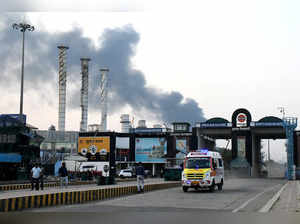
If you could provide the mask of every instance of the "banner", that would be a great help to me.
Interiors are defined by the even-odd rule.
[[[176,152],[177,150],[176,157],[178,159],[184,159],[187,152],[187,140],[185,139],[176,139]]]
[[[164,163],[166,159],[162,158],[167,154],[167,142],[166,138],[136,138],[135,147],[135,158],[136,162],[147,162],[160,163]]]
[[[116,142],[115,159],[117,161],[129,161],[130,159],[130,154],[129,141],[129,137],[116,137]]]
[[[110,147],[110,137],[106,136],[104,137],[79,137],[78,140],[78,153],[82,155],[83,156],[88,157],[89,160],[94,161],[108,161],[109,157]]]

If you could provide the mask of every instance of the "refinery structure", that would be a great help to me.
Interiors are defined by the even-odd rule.
[[[188,152],[202,148],[216,150],[216,139],[232,139],[232,169],[244,169],[246,174],[258,175],[260,170],[259,163],[260,142],[262,138],[288,138],[289,180],[295,173],[290,164],[294,164],[300,169],[300,133],[293,130],[296,123],[286,126],[287,122],[272,116],[263,118],[258,121],[251,121],[251,114],[245,109],[241,108],[236,110],[232,117],[232,122],[220,117],[212,118],[204,122],[198,123],[192,128],[188,122],[173,121],[171,128],[166,125],[155,124],[151,127],[147,127],[146,120],[139,120],[135,126],[129,114],[120,114],[120,132],[109,131],[108,124],[109,105],[108,100],[110,81],[109,75],[110,69],[106,67],[99,68],[100,78],[98,86],[97,96],[100,108],[98,119],[95,124],[88,121],[89,89],[89,63],[91,59],[87,57],[80,58],[81,72],[80,105],[81,110],[80,129],[75,131],[65,131],[67,98],[67,51],[70,47],[58,45],[58,130],[52,124],[48,130],[39,130],[27,124],[16,133],[10,133],[10,125],[20,126],[18,119],[11,115],[0,116],[0,129],[2,133],[0,137],[0,155],[6,160],[0,161],[0,169],[5,169],[13,164],[16,168],[12,173],[16,176],[17,169],[21,168],[26,165],[26,169],[29,169],[30,162],[38,161],[44,164],[55,164],[64,160],[66,156],[75,155],[80,156],[90,164],[101,163],[109,166],[109,175],[115,176],[118,169],[133,168],[135,164],[141,162],[144,166],[153,176],[157,176],[164,168],[182,165],[184,157]],[[18,149],[13,158],[2,155],[1,151],[6,150],[8,143],[12,149]],[[31,151],[29,156],[19,152],[25,144]],[[21,142],[17,136],[25,136]],[[268,133],[269,129],[275,132]],[[293,145],[293,136],[295,140]],[[293,133],[289,135],[285,133]]]

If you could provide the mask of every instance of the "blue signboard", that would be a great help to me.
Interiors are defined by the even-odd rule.
[[[167,142],[166,138],[162,137],[163,138],[136,138],[135,147],[135,158],[136,162],[145,162],[164,163],[165,161],[166,160],[162,157],[167,154]]]
[[[1,114],[4,116],[10,116],[11,118],[19,120],[19,114]],[[25,114],[22,114],[22,119],[25,124],[26,124],[26,118],[27,118]]]
[[[0,153],[0,162],[13,163],[20,163],[22,158],[20,154],[14,153]]]
[[[204,123],[200,123],[200,127],[203,128],[208,128],[213,127],[211,128],[224,127],[232,127],[232,123],[210,123],[202,122]]]
[[[254,126],[259,127],[277,127],[275,126],[279,127],[283,127],[283,122],[254,122]]]

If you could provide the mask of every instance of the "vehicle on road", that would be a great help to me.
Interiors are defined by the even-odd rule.
[[[133,171],[130,169],[123,169],[122,171],[121,169],[118,175],[120,178],[127,178],[134,177]]]
[[[222,158],[220,153],[206,150],[198,150],[194,152],[191,152],[185,157],[182,175],[182,187],[184,192],[187,192],[189,188],[193,188],[197,190],[199,189],[208,188],[212,193],[218,186],[218,190],[222,190],[224,182],[224,167]]]

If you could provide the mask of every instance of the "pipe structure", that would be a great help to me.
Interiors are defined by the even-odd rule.
[[[65,121],[66,101],[66,84],[67,80],[66,63],[66,50],[70,48],[66,46],[58,46],[59,52],[59,79],[58,77],[59,85],[59,103],[58,122],[58,130],[61,131],[65,131]]]
[[[91,58],[81,58],[81,69],[82,79],[81,98],[81,117],[80,128],[80,132],[85,132],[87,131],[88,113],[88,96],[89,80],[88,67],[90,59]]]
[[[100,95],[101,113],[101,123],[102,131],[107,131],[107,104],[108,86],[108,79],[107,74],[109,71],[109,69],[105,67],[105,68],[100,69],[101,76],[100,87]]]

